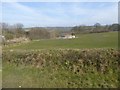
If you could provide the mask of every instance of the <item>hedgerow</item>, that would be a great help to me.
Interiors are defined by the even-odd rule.
[[[102,73],[108,73],[111,69],[114,73],[115,72],[119,69],[120,65],[120,54],[119,50],[111,49],[82,49],[84,50],[76,49],[77,50],[69,49],[63,49],[65,50],[60,49],[58,50],[41,50],[23,51],[3,51],[3,63],[5,62],[9,63],[13,63],[17,66],[21,65],[28,66],[30,65],[34,67],[39,68],[49,67],[54,69],[55,70],[59,70],[59,68],[63,68],[64,69],[69,70],[75,73],[87,72],[89,71],[94,73],[94,71],[96,71]]]

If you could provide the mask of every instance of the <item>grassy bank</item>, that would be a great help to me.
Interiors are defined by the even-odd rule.
[[[35,88],[46,87],[50,88],[55,87],[60,88],[64,87],[75,88],[82,87],[80,88],[91,87],[99,88],[106,87],[118,87],[119,83],[118,75],[120,59],[120,54],[117,50],[113,49],[82,49],[84,50],[76,49],[78,50],[70,49],[66,49],[64,50],[47,50],[27,51],[4,51],[3,54],[3,87],[20,87],[18,86],[24,87]]]

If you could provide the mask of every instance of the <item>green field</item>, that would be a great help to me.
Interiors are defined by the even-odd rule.
[[[65,39],[67,40],[61,39],[50,39],[52,40],[48,39],[49,40],[32,41],[30,42],[25,44],[21,44],[19,45],[6,47],[5,49],[21,49],[21,50],[25,49],[23,50],[27,49],[25,50],[32,49],[55,49],[64,48],[62,49],[69,48],[79,49],[84,48],[117,48],[118,46],[118,32],[108,32],[106,33],[102,33],[86,34],[80,34],[76,36],[79,38],[71,39]]]
[[[5,88],[17,88],[21,85],[21,88],[109,88],[114,88],[119,87],[120,83],[120,79],[118,79],[119,66],[120,54],[118,50],[118,33],[116,32],[108,32],[106,33],[82,34],[77,35],[78,38],[72,39],[49,39],[37,41],[31,41],[27,43],[16,44],[3,47],[3,57],[2,82],[2,86]],[[9,50],[12,49],[13,51]]]

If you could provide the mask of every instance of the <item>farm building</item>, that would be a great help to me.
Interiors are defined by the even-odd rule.
[[[69,39],[76,38],[76,36],[75,35],[67,34],[63,34],[58,38],[61,39]]]

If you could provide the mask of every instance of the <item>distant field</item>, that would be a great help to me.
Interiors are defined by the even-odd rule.
[[[102,33],[86,34],[80,34],[76,36],[79,38],[71,39],[54,39],[44,40],[36,41],[32,41],[28,43],[14,46],[6,47],[3,49],[28,49],[26,50],[31,49],[54,49],[58,48],[56,49],[63,48],[63,49],[70,48],[80,49],[83,48],[117,48],[118,46],[118,32],[105,32],[107,33]]]

